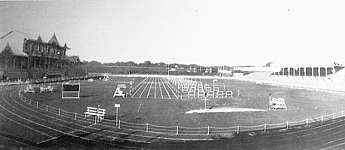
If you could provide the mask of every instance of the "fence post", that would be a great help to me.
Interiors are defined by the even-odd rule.
[[[323,123],[324,119],[323,114],[321,117],[321,120]]]
[[[210,129],[208,125],[208,130],[207,135],[211,134],[210,133]]]
[[[48,111],[48,105],[46,105],[46,111]]]
[[[77,120],[77,114],[78,113],[74,112],[74,120]]]
[[[95,120],[94,124],[98,123],[97,122],[97,117],[95,115]]]
[[[36,105],[38,109],[39,105],[38,102],[35,103],[38,105]]]
[[[287,120],[286,125],[286,129],[288,129],[289,125]]]
[[[237,134],[239,134],[240,130],[240,126],[237,126]]]
[[[335,119],[335,116],[333,112],[332,117],[332,119]]]
[[[148,132],[148,128],[149,124],[147,122],[146,127],[146,132]]]
[[[343,111],[344,112],[342,109],[342,118],[344,115]]]
[[[120,129],[121,124],[119,119],[119,121],[118,124],[119,122],[118,126]]]
[[[308,119],[306,119],[306,126],[308,126]]]
[[[177,125],[176,131],[177,136],[178,135],[179,127]]]
[[[267,125],[265,123],[264,126],[264,132],[266,132]]]
[[[29,105],[31,105],[31,99],[29,99]]]
[[[60,107],[59,109],[59,116],[60,114]]]

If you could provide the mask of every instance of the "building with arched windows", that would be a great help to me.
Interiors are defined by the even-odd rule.
[[[35,35],[22,32],[18,31],[11,31],[6,34],[0,37],[0,78],[9,78],[13,79],[22,78],[41,78],[44,76],[55,76],[53,77],[61,76],[75,76],[87,74],[80,67],[80,61],[78,56],[67,56],[66,53],[70,49],[65,42],[63,46],[61,46],[55,34],[51,37],[44,37],[40,35]]]

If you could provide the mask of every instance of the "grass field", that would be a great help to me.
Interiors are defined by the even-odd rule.
[[[320,92],[269,86],[240,81],[224,79],[218,79],[218,87],[233,91],[234,97],[218,98],[208,97],[207,108],[212,110],[225,107],[259,109],[264,111],[202,113],[186,114],[189,110],[203,109],[205,106],[203,97],[195,98],[187,98],[185,93],[176,90],[176,86],[170,79],[157,76],[147,77],[112,77],[110,81],[95,80],[94,82],[80,81],[81,85],[80,99],[61,99],[61,83],[53,84],[54,93],[39,93],[37,87],[42,85],[36,85],[36,94],[28,93],[23,94],[25,99],[18,94],[19,86],[10,86],[1,89],[0,110],[0,148],[9,149],[102,149],[134,149],[138,148],[159,149],[299,149],[344,148],[345,142],[345,119],[337,114],[335,119],[330,120],[328,115],[321,118],[326,121],[320,121],[320,116],[342,111],[345,105],[342,101],[343,95]],[[106,119],[95,125],[93,117],[85,118],[83,114],[88,106],[106,108]],[[280,97],[285,99],[288,110],[268,111],[268,92],[274,97]],[[126,93],[133,93],[125,98],[112,96],[118,84],[127,84]],[[115,126],[114,116],[115,112],[114,104],[121,104],[120,111],[121,128]],[[213,83],[212,78],[208,79],[189,79],[207,84]],[[270,128],[268,124],[275,124],[282,123],[280,127]],[[301,120],[303,124],[293,126],[291,122]],[[303,121],[309,117],[310,124],[306,126]],[[242,130],[236,134],[236,129],[239,124]],[[285,125],[286,121],[290,122],[288,131]],[[173,95],[183,94],[182,99]],[[240,96],[237,97],[237,89],[240,89]],[[132,90],[128,84],[133,81]],[[262,125],[258,127],[247,127],[254,125]],[[267,126],[267,130],[262,129]]]
[[[148,123],[157,125],[168,126],[205,127],[205,126],[220,127],[227,127],[240,125],[245,126],[266,124],[282,123],[288,121],[296,121],[310,119],[335,112],[342,111],[345,107],[343,100],[344,96],[330,93],[321,92],[270,86],[239,81],[220,79],[218,82],[221,90],[224,86],[225,89],[234,91],[234,98],[208,98],[207,103],[208,108],[226,107],[263,109],[267,111],[253,112],[212,113],[198,114],[186,114],[187,111],[204,108],[204,98],[188,98],[178,99],[174,97],[173,91],[167,90],[162,86],[169,84],[160,77],[151,77],[144,82],[141,89],[138,89],[137,94],[124,98],[118,97],[112,98],[117,84],[134,81],[133,87],[140,86],[139,83],[146,78],[140,78],[113,77],[111,81],[102,81],[96,80],[93,82],[81,81],[81,99],[61,99],[61,85],[54,85],[55,89],[55,93],[48,93],[26,94],[25,96],[34,100],[52,107],[64,109],[64,110],[81,114],[85,111],[87,106],[105,108],[107,115],[114,116],[115,112],[114,103],[121,104],[119,120],[135,123]],[[268,94],[272,92],[272,97],[280,97],[285,99],[288,110],[269,111],[268,108]],[[212,79],[202,79],[201,82],[206,83],[211,83]],[[237,89],[240,88],[240,97],[237,97]],[[171,100],[168,96],[170,92]]]

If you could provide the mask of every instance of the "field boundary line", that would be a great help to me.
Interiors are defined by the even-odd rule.
[[[149,82],[151,81],[152,77],[151,77],[148,82],[145,81],[143,84],[146,84],[146,85],[139,96],[140,99],[142,95],[145,91],[148,85],[147,83]]]
[[[166,86],[171,90],[169,91],[173,91],[172,92],[177,99],[178,99],[178,97],[175,92],[174,92],[170,86],[171,86],[168,80],[164,79],[162,79],[166,81],[164,82],[168,85]]]
[[[147,94],[146,98],[148,98],[150,94],[153,83],[155,79],[154,77],[153,80],[152,80]]]
[[[159,79],[158,81],[159,87],[162,99],[164,99],[162,91],[162,88],[160,83],[161,83]]]
[[[142,83],[145,82],[148,78],[147,76],[144,80],[139,83],[135,88],[136,90],[131,97],[134,97],[135,95],[141,88],[144,84]],[[139,87],[138,90],[136,87]]]
[[[161,77],[160,79],[164,88],[168,95],[169,99],[171,99],[171,97],[168,91],[167,92],[167,88],[166,88],[162,79]]]

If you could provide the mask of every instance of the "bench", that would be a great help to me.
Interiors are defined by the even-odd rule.
[[[105,115],[106,109],[91,107],[87,107],[86,113],[85,111],[84,114],[85,118],[91,116],[96,116],[102,120],[102,118],[103,120]]]
[[[27,86],[26,87],[24,90],[24,93],[35,93],[34,89],[31,85],[29,85]]]
[[[53,87],[52,86],[48,86],[46,87],[40,87],[40,93],[45,92],[53,92]]]

